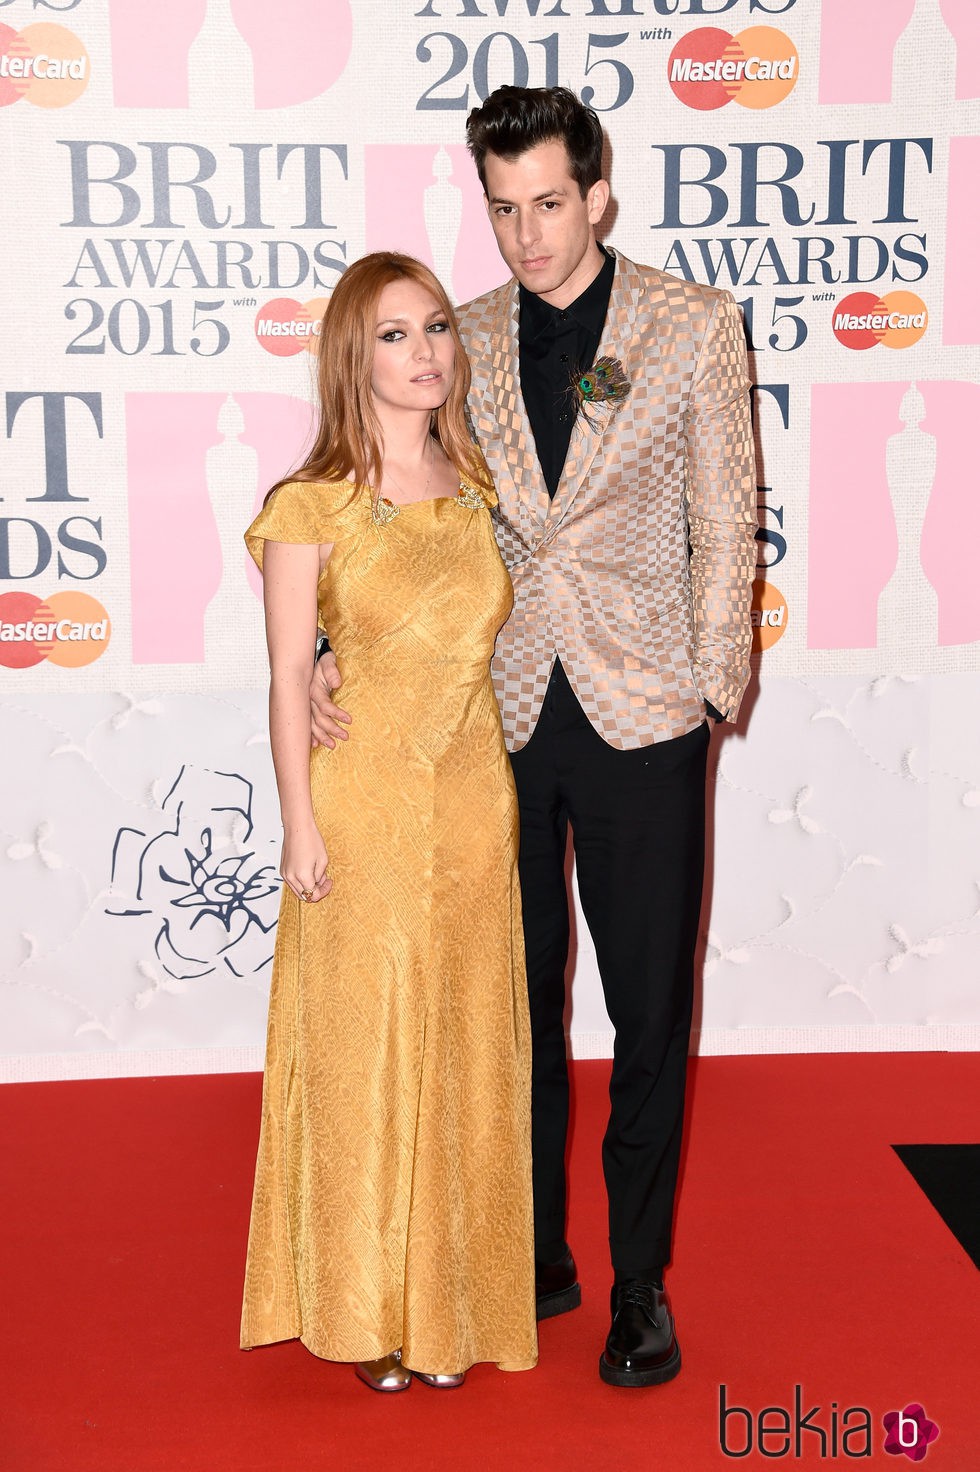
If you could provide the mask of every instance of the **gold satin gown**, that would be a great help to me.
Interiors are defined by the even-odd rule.
[[[343,679],[342,704],[352,717],[350,740],[311,753],[312,804],[327,847],[333,889],[322,902],[307,905],[283,890],[272,981],[260,1136],[248,1250],[240,1344],[249,1347],[298,1336],[316,1355],[339,1361],[374,1360],[400,1347],[406,1366],[426,1373],[455,1373],[483,1360],[518,1370],[536,1363],[530,1161],[530,1041],[517,868],[518,823],[515,793],[489,670],[495,635],[512,608],[512,589],[496,545],[489,509],[494,496],[463,484],[458,495],[405,505],[386,523],[374,517],[371,491],[345,483],[285,485],[273,496],[245,535],[259,567],[265,541],[335,544],[318,586],[319,621],[328,630]]]

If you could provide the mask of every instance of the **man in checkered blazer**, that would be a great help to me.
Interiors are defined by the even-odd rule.
[[[475,434],[496,482],[498,542],[514,583],[515,610],[498,639],[493,669],[522,815],[520,861],[533,1041],[533,1157],[539,1318],[563,1312],[581,1302],[577,1271],[564,1234],[568,1079],[563,1021],[569,921],[564,869],[567,824],[572,828],[579,890],[616,1036],[604,1154],[613,1278],[611,1330],[599,1363],[603,1380],[628,1387],[661,1383],[678,1372],[681,1357],[664,1291],[680,1148],[703,864],[705,760],[712,723],[735,716],[749,675],[751,587],[755,570],[756,490],[744,335],[731,294],[680,280],[605,250],[595,236],[610,194],[602,173],[602,135],[597,117],[566,90],[503,87],[468,117],[467,134],[499,249],[514,279],[461,309],[460,326],[474,369],[469,405]]]

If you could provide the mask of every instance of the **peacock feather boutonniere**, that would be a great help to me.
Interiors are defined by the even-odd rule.
[[[593,430],[598,431],[601,425],[594,411],[605,408],[610,419],[619,411],[630,394],[631,385],[619,360],[604,356],[597,359],[589,371],[574,374],[571,385],[572,391],[577,398],[584,418]]]

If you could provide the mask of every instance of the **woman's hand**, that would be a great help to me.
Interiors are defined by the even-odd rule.
[[[332,882],[327,874],[328,857],[323,838],[313,823],[293,829],[287,828],[284,833],[280,872],[284,881],[299,899],[315,903],[324,897],[332,887]]]

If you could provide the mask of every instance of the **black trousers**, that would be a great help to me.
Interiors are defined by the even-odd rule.
[[[609,1238],[613,1269],[622,1274],[645,1271],[669,1261],[674,1198],[678,1171],[693,990],[693,964],[702,892],[707,724],[680,738],[627,752],[610,747],[591,727],[557,661],[539,720],[527,746],[511,756],[521,812],[520,866],[533,1046],[532,1133],[535,1235],[539,1256],[562,1250],[566,1213],[565,1152],[568,1121],[569,1086],[563,1019],[570,916],[564,872],[567,826],[571,822],[581,905],[595,946],[606,1007],[615,1032],[609,1119],[603,1145],[603,1166],[609,1205]]]

